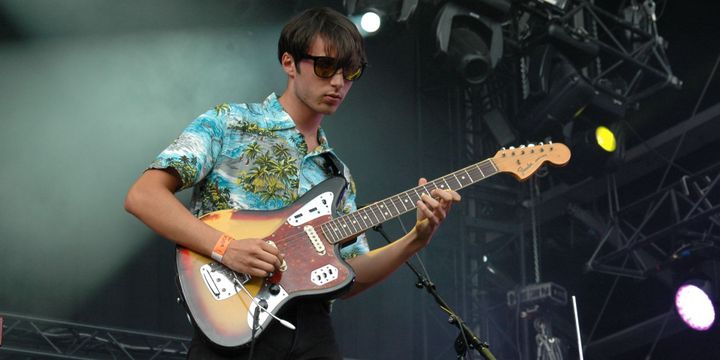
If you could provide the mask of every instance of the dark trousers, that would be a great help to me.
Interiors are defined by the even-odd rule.
[[[342,359],[335,338],[329,311],[329,304],[325,301],[302,300],[287,306],[280,311],[279,317],[291,323],[297,328],[293,331],[283,326],[278,321],[272,321],[268,327],[255,341],[252,360],[271,360],[278,359],[289,360],[312,359],[335,360]],[[221,349],[210,343],[196,330],[188,354],[188,359],[224,359],[247,360],[250,354],[250,345],[237,349]]]

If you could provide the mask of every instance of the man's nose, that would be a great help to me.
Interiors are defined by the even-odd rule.
[[[336,87],[343,87],[345,81],[342,69],[338,69],[338,70],[331,78],[331,85],[332,85]]]

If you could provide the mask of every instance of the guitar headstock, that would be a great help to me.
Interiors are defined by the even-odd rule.
[[[522,145],[518,148],[512,147],[498,151],[492,160],[499,171],[511,173],[520,180],[524,180],[535,172],[546,162],[559,166],[565,165],[569,160],[571,156],[569,148],[565,144],[551,142],[547,144],[540,143],[536,144]]]

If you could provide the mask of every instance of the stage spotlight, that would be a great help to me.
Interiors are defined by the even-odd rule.
[[[555,7],[562,10],[566,8],[568,3],[568,0],[537,0],[541,3],[547,4]]]
[[[569,184],[576,183],[591,177],[598,177],[616,170],[624,158],[624,133],[619,123],[604,125],[580,116],[563,127],[562,134],[563,141],[571,148],[573,155],[573,163],[554,172],[556,177]]]
[[[595,130],[595,138],[598,145],[601,149],[607,152],[613,152],[617,150],[617,142],[616,137],[612,130],[604,126],[598,126]]]
[[[593,162],[595,166],[603,165],[597,161],[617,156],[622,156],[623,144],[623,132],[619,122],[609,125],[597,124],[593,124],[593,121],[581,117],[573,121],[569,126],[570,130],[571,138],[568,142],[579,151],[589,151],[593,154],[595,154]]]
[[[502,57],[503,43],[502,29],[498,20],[486,16],[457,4],[449,2],[440,9],[435,19],[435,34],[439,53],[446,57],[447,65],[463,80],[470,84],[478,84],[484,81],[487,76],[495,67]]]
[[[363,14],[360,20],[361,29],[368,33],[373,33],[379,30],[381,26],[382,21],[381,20],[381,16],[376,11],[370,10]]]
[[[552,47],[547,46],[536,49],[530,57],[527,69],[526,82],[528,91],[526,107],[523,111],[518,124],[522,132],[529,138],[543,134],[557,134],[558,130],[570,123],[586,110],[596,93],[593,87],[564,56],[557,54]]]
[[[419,0],[344,0],[343,2],[346,13],[349,18],[358,28],[363,37],[374,35],[379,31],[381,27],[393,26],[394,23],[408,23],[419,5]]]
[[[691,280],[686,282],[678,288],[675,298],[675,304],[677,312],[684,322],[691,328],[695,330],[702,331],[708,330],[713,324],[715,319],[715,310],[710,296],[711,291],[709,281],[703,280]]]

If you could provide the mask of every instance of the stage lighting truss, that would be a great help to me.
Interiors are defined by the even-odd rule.
[[[695,174],[682,177],[679,181],[646,197],[613,212],[609,224],[593,254],[586,264],[589,270],[608,274],[640,279],[645,279],[651,275],[680,264],[704,259],[713,256],[717,257],[720,250],[720,161]],[[609,188],[610,204],[619,204],[616,192]]]
[[[518,2],[517,20],[524,28],[519,41],[521,51],[528,53],[534,48],[549,42],[564,53],[577,66],[581,76],[599,92],[605,93],[626,104],[634,104],[668,86],[680,89],[683,83],[672,72],[665,50],[668,45],[657,31],[654,1],[646,1],[641,4],[635,1],[619,15],[615,15],[586,0],[576,0],[567,2],[564,10],[545,1]],[[608,86],[611,82],[615,86]]]
[[[172,336],[89,325],[5,313],[0,315],[4,318],[4,329],[3,342],[0,348],[0,358],[7,359],[47,358],[62,359],[186,359],[191,339]]]

